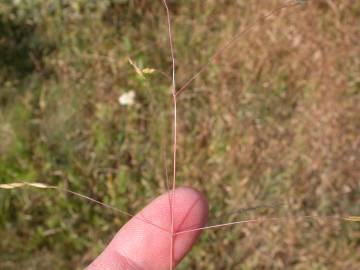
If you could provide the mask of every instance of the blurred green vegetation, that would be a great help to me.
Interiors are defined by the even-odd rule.
[[[358,215],[360,202],[360,64],[359,35],[360,5],[358,1],[319,0],[302,7],[291,8],[267,21],[262,21],[221,57],[181,96],[179,103],[179,148],[178,185],[190,185],[205,193],[211,205],[211,224],[250,217],[312,214],[327,215]],[[0,182],[40,181],[82,193],[130,212],[136,212],[150,200],[165,190],[165,167],[171,165],[171,109],[170,80],[162,74],[170,74],[170,62],[166,20],[161,1],[119,0],[2,0],[0,4]],[[81,269],[96,256],[126,219],[118,214],[72,196],[54,191],[24,190],[0,191],[0,269]],[[200,242],[178,269],[360,269],[359,225],[331,220],[316,221],[289,219],[284,222],[242,225],[222,230],[205,232]],[[178,86],[198,70],[216,50],[235,34],[278,5],[282,1],[187,1],[170,1],[174,25]],[[224,215],[236,209],[271,203],[282,204],[275,209],[258,210],[236,215]],[[135,105],[122,107],[118,102],[119,95],[135,90]],[[158,71],[141,78],[127,61],[129,57],[140,67],[154,68]]]

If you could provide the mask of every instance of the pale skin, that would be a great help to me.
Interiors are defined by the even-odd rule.
[[[136,270],[140,269],[153,270],[169,270],[170,263],[171,237],[171,208],[169,192],[158,197],[148,205],[122,227],[110,243],[86,270]],[[174,233],[186,230],[202,227],[206,224],[208,216],[208,204],[204,196],[194,189],[182,187],[175,190],[174,225]],[[173,266],[176,266],[191,249],[197,240],[202,230],[175,236],[174,240],[173,259]]]

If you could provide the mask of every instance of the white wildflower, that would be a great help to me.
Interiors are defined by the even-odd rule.
[[[120,104],[121,105],[125,106],[129,106],[134,105],[135,101],[135,92],[132,90],[128,92],[121,95],[120,96],[118,100]]]

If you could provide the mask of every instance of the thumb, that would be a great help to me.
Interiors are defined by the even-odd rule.
[[[86,270],[126,270],[131,269],[162,270],[166,270],[170,269],[171,248],[171,217],[169,192],[158,197],[148,205],[126,224],[122,228],[103,252]],[[206,223],[208,215],[208,205],[206,200],[202,194],[190,188],[178,188],[175,192],[174,223],[174,229],[175,233],[185,230],[202,227]],[[200,234],[200,231],[195,231],[174,236],[173,265],[179,263],[184,256],[188,253]]]

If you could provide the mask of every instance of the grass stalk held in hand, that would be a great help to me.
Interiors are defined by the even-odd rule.
[[[173,44],[172,29],[171,24],[170,11],[166,0],[163,0],[163,3],[166,10],[167,23],[168,27],[168,33],[170,49],[171,53],[172,65],[172,86],[171,86],[173,105],[173,176],[172,185],[171,198],[170,202],[171,202],[170,208],[171,214],[171,227],[170,231],[171,235],[170,247],[170,269],[173,269],[174,242],[175,235],[174,234],[174,214],[175,200],[176,178],[176,168],[177,146],[177,105],[176,84],[175,71],[176,65]]]

